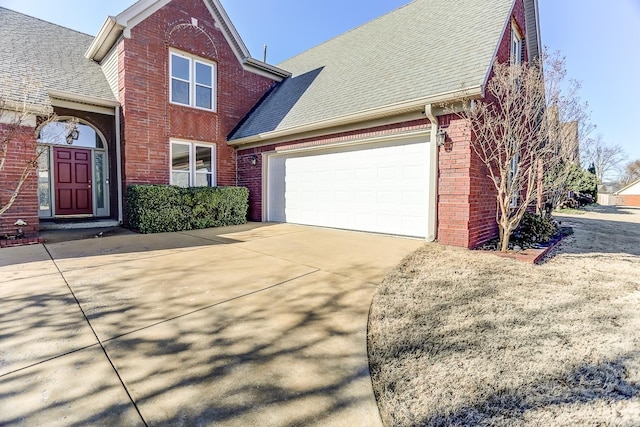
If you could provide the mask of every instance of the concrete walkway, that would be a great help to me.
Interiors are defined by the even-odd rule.
[[[244,226],[157,235],[126,235],[0,250],[0,425],[154,425],[292,426],[296,425],[373,426],[381,425],[371,386],[366,349],[367,316],[373,292],[388,270],[423,243],[416,240],[290,225],[249,224]]]

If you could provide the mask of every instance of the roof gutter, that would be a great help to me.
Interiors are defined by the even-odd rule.
[[[125,26],[118,23],[116,18],[110,15],[105,21],[99,32],[92,42],[85,54],[85,58],[93,60],[98,62],[102,61],[122,34]]]
[[[278,77],[282,80],[287,78],[291,76],[291,73],[287,71],[277,67],[255,59],[251,57],[246,57],[243,61],[243,66],[256,69],[261,71],[265,71],[270,74],[270,78],[274,75]]]
[[[51,89],[47,91],[51,98],[70,101],[80,103],[91,105],[114,108],[120,105],[119,101],[76,94],[75,93],[56,90]]]
[[[270,139],[284,137],[324,129],[400,114],[413,111],[422,111],[425,105],[430,104],[436,105],[454,101],[463,98],[476,98],[482,96],[483,86],[479,85],[470,88],[451,91],[436,95],[398,103],[332,118],[289,128],[262,133],[246,137],[228,141],[229,145],[237,147],[248,144],[263,143],[267,144]]]

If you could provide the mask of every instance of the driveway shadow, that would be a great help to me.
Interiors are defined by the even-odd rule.
[[[411,240],[289,225],[250,224],[236,228],[200,230],[162,235],[124,235],[45,245],[53,257],[46,276],[31,275],[7,286],[0,358],[15,360],[0,375],[0,423],[44,424],[44,419],[62,420],[65,425],[111,424],[134,425],[136,413],[149,425],[298,426],[381,425],[372,389],[366,347],[367,318],[372,294],[381,275],[422,243]],[[18,267],[27,270],[33,265],[17,255]],[[15,355],[32,354],[36,357],[18,361]],[[53,294],[51,278],[55,278],[59,296]],[[47,334],[55,343],[40,339]],[[40,257],[48,253],[40,246]],[[55,398],[41,400],[53,393]]]

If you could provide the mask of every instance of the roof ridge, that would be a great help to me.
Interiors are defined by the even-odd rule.
[[[280,68],[282,64],[295,59],[315,49],[325,45],[333,41],[357,30],[374,22],[379,20],[404,8],[420,0],[410,0],[405,4],[383,14],[374,18],[355,27],[351,28],[320,43],[316,45],[306,49],[299,53],[283,61],[275,65]]]
[[[85,33],[81,31],[48,21],[44,19],[40,18],[24,13],[16,11],[15,10],[0,6],[0,10],[1,9],[32,19],[63,29],[70,31],[89,37],[93,38],[96,36],[89,34]]]

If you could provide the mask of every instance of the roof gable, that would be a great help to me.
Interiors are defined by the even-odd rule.
[[[115,17],[108,17],[93,42],[86,51],[85,56],[98,62],[102,61],[118,40],[123,36],[127,38],[131,38],[131,30],[137,25],[168,4],[172,0],[140,0]],[[221,30],[239,62],[246,70],[278,80],[286,77],[290,74],[278,68],[252,58],[246,46],[242,40],[219,0],[202,0],[209,11],[216,24]]]
[[[322,128],[332,124],[340,124],[379,114],[401,113],[409,109],[417,110],[424,107],[425,103],[449,100],[463,92],[467,94],[481,94],[514,5],[514,0],[457,0],[454,8],[449,0],[415,0],[406,5],[309,50],[278,65],[292,73],[292,77],[282,82],[280,88],[271,92],[229,137],[237,143],[257,142],[270,136]],[[311,83],[299,77],[319,69]],[[274,115],[273,110],[282,105],[291,106],[287,111]]]
[[[613,194],[620,195],[633,195],[640,194],[640,179],[636,181],[631,183],[625,187],[621,189],[615,193]]]

